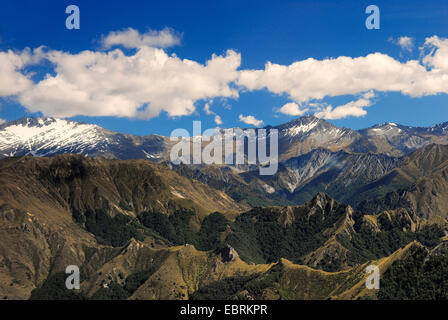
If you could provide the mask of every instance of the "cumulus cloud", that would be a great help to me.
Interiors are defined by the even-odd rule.
[[[0,117],[0,125],[5,123],[8,122],[4,119],[1,119]]]
[[[357,100],[349,102],[343,105],[339,106],[333,108],[332,106],[327,106],[324,110],[315,113],[315,116],[319,118],[330,119],[334,120],[335,119],[339,119],[344,118],[349,116],[360,117],[365,116],[368,112],[363,108],[368,107],[372,104],[371,99],[375,97],[373,92],[367,92],[362,97]]]
[[[279,112],[288,115],[294,116],[298,116],[302,115],[309,110],[307,109],[300,109],[300,106],[299,108],[298,104],[292,102],[284,105],[277,111]]]
[[[219,115],[215,115],[215,116],[214,120],[217,125],[222,125],[223,122],[222,121],[221,117]]]
[[[291,100],[277,111],[288,115],[297,116],[307,112],[331,119],[349,116],[363,116],[373,101],[365,93],[382,92],[398,92],[413,97],[448,93],[448,40],[434,36],[427,39],[421,49],[420,59],[401,62],[383,53],[375,53],[359,57],[340,56],[335,58],[319,60],[311,58],[284,65],[268,62],[262,70],[240,70],[241,55],[231,49],[221,55],[214,55],[204,63],[180,58],[162,49],[179,43],[180,37],[170,29],[141,33],[131,28],[124,31],[112,32],[102,39],[105,50],[95,51],[89,50],[74,54],[66,52],[40,48],[33,51],[28,49],[20,52],[0,51],[0,97],[13,96],[31,112],[41,112],[46,115],[68,117],[79,115],[90,116],[109,116],[150,119],[165,111],[169,116],[184,116],[195,112],[197,101],[210,101],[214,99],[238,98],[240,90],[251,91],[266,89],[275,94],[285,95]],[[32,81],[32,74],[26,71],[28,66],[37,64],[45,57],[53,66],[53,70],[39,81]],[[322,103],[323,98],[344,95],[354,96],[353,101],[343,105],[333,107]],[[263,122],[252,116],[239,116],[240,121],[258,126]],[[129,54],[114,46],[136,48],[135,52]],[[206,114],[215,115],[208,104],[203,108]],[[405,47],[410,40],[401,40]],[[222,119],[215,117],[216,123]]]
[[[31,74],[27,74],[22,70],[27,66],[39,62],[43,57],[43,49],[42,47],[32,51],[28,49],[18,52],[10,50],[6,52],[0,52],[0,97],[12,96],[20,93],[33,86],[33,83],[30,79]]]
[[[239,116],[239,121],[246,123],[246,124],[253,125],[257,127],[261,126],[263,123],[263,121],[262,120],[258,120],[253,116],[252,115],[244,116],[241,113]]]
[[[48,75],[41,81],[22,93],[19,98],[20,102],[32,112],[39,111],[47,115],[62,117],[69,117],[77,115],[98,116],[112,116],[134,118],[149,118],[157,116],[162,111],[166,111],[169,116],[181,116],[188,115],[195,111],[195,102],[202,99],[209,99],[215,97],[238,97],[238,91],[229,85],[236,80],[241,59],[239,54],[231,50],[220,56],[214,55],[204,64],[170,55],[161,49],[142,46],[134,55],[125,55],[120,49],[104,52],[86,51],[76,54],[58,51],[49,51],[47,57],[55,66],[55,75]]]
[[[433,73],[438,74],[441,78],[445,80],[444,87],[440,86],[439,83],[434,83],[439,91],[439,92],[446,92],[447,88],[446,83],[448,76],[448,39],[441,39],[436,36],[432,36],[434,37],[427,38],[423,47],[420,48],[422,52],[427,51],[429,52],[423,56],[423,62],[426,67],[430,68]],[[442,88],[446,90],[442,91]]]
[[[237,83],[249,91],[265,89],[277,94],[285,94],[291,99],[300,104],[315,100],[321,100],[326,97],[345,95],[354,95],[372,90],[385,92],[392,91],[413,97],[418,97],[440,93],[448,93],[448,40],[435,37],[426,39],[424,48],[431,48],[429,54],[424,57],[422,63],[418,60],[412,60],[402,63],[383,53],[373,53],[363,57],[354,58],[342,56],[337,58],[318,60],[311,58],[293,63],[289,65],[282,65],[268,62],[263,70],[242,70]]]
[[[160,48],[168,48],[180,44],[181,35],[168,27],[159,31],[150,30],[147,32],[142,34],[133,28],[129,28],[121,31],[111,32],[102,39],[102,43],[105,48],[110,48],[114,46],[122,46],[126,48],[140,48],[146,46]]]

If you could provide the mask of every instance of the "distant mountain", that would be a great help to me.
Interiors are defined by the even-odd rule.
[[[202,182],[225,192],[236,201],[253,206],[263,206],[303,204],[311,199],[317,192],[325,192],[338,200],[366,212],[375,213],[391,209],[405,208],[418,215],[427,217],[440,216],[448,217],[448,178],[448,146],[431,144],[403,157],[393,157],[381,154],[365,153],[350,153],[342,150],[335,152],[320,148],[303,155],[289,159],[280,163],[277,173],[271,176],[260,176],[257,170],[239,171],[227,166],[215,166],[193,167],[184,165],[172,167],[179,174]]]
[[[282,125],[273,128],[279,129],[279,148],[280,160],[286,160],[292,157],[299,156],[317,148],[325,148],[332,151],[345,150],[349,152],[383,154],[396,157],[403,156],[432,143],[441,144],[448,144],[448,121],[428,128],[405,126],[392,123],[387,123],[376,125],[367,129],[353,130],[346,128],[340,128],[324,120],[310,115],[302,117]]]
[[[448,217],[448,146],[438,145],[430,145],[416,151],[409,156],[405,158],[402,164],[377,181],[370,185],[369,189],[375,192],[364,194],[364,201],[360,203],[359,208],[364,211],[374,213],[389,209],[404,208],[421,216],[430,217],[441,216]]]
[[[173,143],[166,137],[158,135],[138,136],[119,133],[104,129],[98,126],[67,120],[51,118],[33,118],[25,117],[20,119],[0,125],[0,157],[20,156],[24,155],[49,156],[65,153],[74,153],[95,157],[99,156],[124,160],[129,159],[149,159],[153,161],[159,161],[168,160],[170,148]],[[273,128],[279,130],[279,160],[283,161],[302,155],[319,148],[323,148],[333,151],[344,150],[350,152],[383,154],[397,157],[405,155],[431,143],[448,144],[448,122],[427,128],[411,127],[388,123],[361,130],[353,130],[346,128],[340,128],[326,121],[310,115],[298,118],[290,122],[275,127],[267,126],[268,130]]]
[[[101,159],[93,159],[79,155],[58,155],[52,158],[38,157],[9,158],[0,160],[0,178],[3,187],[0,193],[3,197],[0,205],[4,203],[10,204],[28,200],[31,206],[33,197],[42,198],[48,206],[57,206],[69,211],[82,222],[85,222],[84,212],[99,212],[113,217],[120,213],[126,215],[130,212],[156,211],[171,214],[180,208],[193,210],[201,216],[216,211],[227,213],[243,212],[249,206],[239,205],[223,192],[212,188],[196,180],[192,180],[179,175],[167,166],[141,160],[130,160],[126,161]]]
[[[167,138],[159,135],[152,135],[143,137],[119,133],[104,129],[96,125],[87,124],[68,120],[52,118],[35,118],[23,117],[23,118],[0,125],[0,157],[31,155],[36,156],[50,156],[67,153],[81,154],[92,157],[100,156],[108,158],[123,159],[149,159],[156,160],[163,157]]]
[[[370,128],[357,131],[363,136],[354,144],[348,149],[356,152],[368,152],[381,153],[393,156],[399,156],[407,154],[432,143],[441,144],[448,144],[448,122],[446,122],[429,128],[405,126],[392,123],[387,123],[380,125],[376,125]]]
[[[360,137],[359,133],[347,128],[339,128],[324,120],[311,116],[305,116],[274,128],[279,130],[279,149],[280,161],[284,160],[307,153],[312,150],[319,148],[326,148],[333,151],[341,150],[349,146]]]
[[[434,156],[434,150],[445,150],[446,146],[428,147],[434,141],[445,144],[448,136],[448,122],[428,128],[417,128],[388,123],[357,131],[337,127],[324,120],[309,115],[276,127],[279,131],[279,150],[282,161],[276,174],[272,176],[261,176],[251,167],[235,168],[231,166],[174,166],[169,164],[177,173],[190,179],[195,179],[225,193],[244,207],[302,204],[309,200],[318,192],[325,192],[339,200],[357,207],[363,201],[362,209],[369,212],[404,207],[411,209],[411,204],[404,205],[403,201],[415,203],[415,199],[404,200],[404,193],[409,197],[419,178],[420,187],[425,181],[434,182],[433,170],[438,168],[438,159],[446,159],[443,151]],[[0,154],[4,157],[25,155],[48,156],[66,153],[76,153],[94,157],[98,156],[116,159],[147,159],[162,163],[168,159],[169,149],[172,144],[167,137],[155,135],[141,137],[113,132],[94,125],[52,118],[24,118],[0,125]],[[426,201],[423,211],[426,215],[440,214],[446,216],[444,203],[445,195],[443,180],[437,183],[437,197]],[[433,187],[427,186],[425,190],[431,198]],[[415,211],[419,206],[412,205]],[[441,204],[436,205],[436,198]],[[387,196],[387,200],[379,198]],[[415,151],[421,145],[425,146]]]
[[[400,165],[402,158],[391,157],[383,154],[361,153],[349,153],[343,150],[335,152],[320,148],[298,157],[291,158],[280,163],[278,171],[274,176],[259,176],[256,171],[240,173],[252,188],[257,187],[259,192],[268,191],[272,194],[280,194],[293,203],[300,204],[310,200],[318,192],[325,192],[340,201],[354,205],[364,199],[360,194],[360,190],[367,185],[381,178],[391,170]]]

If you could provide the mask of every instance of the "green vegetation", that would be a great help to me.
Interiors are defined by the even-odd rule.
[[[57,273],[47,278],[41,287],[37,288],[32,291],[30,299],[33,300],[124,300],[131,296],[160,266],[160,265],[164,260],[163,256],[162,259],[146,270],[136,272],[128,276],[126,280],[124,287],[113,281],[106,287],[101,288],[90,298],[78,290],[68,290],[65,285],[65,282],[68,275],[63,272]],[[86,279],[82,275],[80,279]]]
[[[144,212],[138,217],[140,222],[147,228],[155,232],[164,238],[170,241],[175,243],[177,241],[176,237],[176,232],[173,226],[169,220],[168,216],[162,213],[154,212]]]
[[[194,244],[195,240],[195,234],[190,225],[190,220],[195,214],[189,210],[179,210],[169,216],[165,214],[157,212],[145,212],[140,215],[139,219],[143,226],[151,230],[175,245],[179,245],[187,243]]]
[[[218,281],[213,282],[200,288],[190,296],[190,300],[229,300],[237,298],[238,299],[246,299],[248,298],[241,294],[241,291],[245,290],[250,297],[260,299],[263,292],[266,288],[272,287],[279,281],[283,269],[281,265],[277,264],[270,269],[266,274],[255,274],[247,276],[238,276],[226,278]]]
[[[207,285],[200,288],[190,296],[190,300],[229,300],[233,299],[233,296],[243,289],[245,285],[251,281],[256,279],[257,275],[244,276],[241,276],[226,278],[222,280],[215,281]]]
[[[279,223],[280,211],[272,208],[256,208],[237,217],[235,222],[230,222],[221,214],[217,212],[209,215],[202,221],[200,231],[195,233],[190,224],[190,220],[193,215],[191,211],[178,211],[170,216],[155,212],[144,212],[139,218],[141,223],[149,230],[175,245],[192,244],[198,249],[207,251],[216,249],[228,244],[235,248],[241,258],[246,262],[263,263],[277,262],[280,258],[285,258],[295,263],[303,263],[303,257],[323,245],[328,238],[324,231],[334,226],[344,213],[345,206],[334,207],[331,213],[320,210],[311,215],[307,214],[309,209],[302,207],[294,208],[294,218],[291,223],[283,226]],[[353,217],[355,221],[355,233],[350,237],[343,235],[337,236],[338,241],[349,250],[348,260],[349,266],[389,255],[399,248],[415,240],[429,247],[433,247],[438,244],[443,233],[442,228],[435,226],[427,226],[417,232],[403,231],[403,227],[409,222],[394,217],[392,221],[387,220],[386,215],[378,217],[382,231],[378,233],[362,226],[363,214],[355,213]],[[343,262],[328,256],[319,267],[327,271],[339,271]],[[223,238],[224,233],[228,227],[231,231]]]
[[[202,250],[206,251],[215,249],[222,245],[221,237],[221,233],[225,231],[227,227],[230,223],[221,213],[215,212],[206,217],[202,222],[200,230],[196,236],[196,240],[195,245],[198,250]]]
[[[225,231],[226,227],[230,222],[220,213],[216,212],[205,217],[201,224],[199,232],[195,233],[190,225],[190,221],[194,214],[192,211],[184,210],[180,210],[169,216],[162,213],[154,212],[144,212],[139,217],[140,222],[147,228],[151,230],[175,245],[192,244],[199,250],[211,250],[215,249],[221,245],[221,232]]]
[[[261,275],[255,279],[251,281],[246,284],[245,289],[249,292],[250,296],[256,298],[260,298],[266,288],[272,287],[279,282],[283,271],[283,267],[281,264],[277,264],[271,268],[267,273]]]
[[[108,286],[109,287],[103,287],[98,290],[91,298],[91,300],[125,300],[127,299],[129,295],[127,291],[120,285],[115,282],[111,282]]]
[[[130,217],[120,214],[116,215],[113,219],[108,214],[101,210],[93,211],[88,209],[85,213],[85,226],[87,230],[96,236],[98,241],[101,243],[114,246],[122,246],[128,242],[132,238],[142,241],[144,240],[143,234],[141,230],[141,227],[138,222]]]
[[[384,300],[448,300],[448,251],[430,253],[424,248],[420,248],[407,258],[395,262],[385,273],[382,277],[378,298]]]
[[[344,210],[341,207],[336,209],[337,211],[325,217],[323,211],[317,211],[312,215],[308,215],[305,208],[295,208],[296,212],[294,212],[295,219],[292,223],[286,226],[282,226],[278,221],[280,214],[278,210],[272,210],[268,208],[256,208],[245,214],[238,217],[232,227],[233,232],[228,236],[226,241],[237,251],[243,260],[258,263],[274,262],[282,258],[286,258],[296,263],[300,263],[303,256],[319,247],[328,239],[323,233],[324,230],[333,226],[340,217],[343,212],[337,210]]]
[[[391,254],[398,249],[415,240],[416,240],[431,249],[440,243],[440,238],[444,235],[443,228],[436,225],[432,225],[426,226],[415,232],[403,231],[404,222],[397,218],[390,221],[385,214],[378,217],[378,223],[380,223],[382,230],[381,232],[376,232],[370,229],[361,227],[361,221],[362,215],[358,214],[354,215],[355,223],[354,227],[357,232],[349,237],[346,235],[338,235],[337,238],[342,245],[350,251],[349,262],[352,265],[365,262],[364,261],[378,259]]]
[[[90,298],[93,300],[124,300],[130,297],[140,286],[144,284],[149,277],[155,272],[156,272],[167,256],[165,255],[155,262],[149,269],[145,270],[137,271],[131,274],[127,277],[124,285],[123,286],[113,281],[106,287],[101,288]]]
[[[228,244],[236,250],[242,260],[259,264],[277,262],[281,257],[302,265],[304,257],[322,246],[329,238],[328,230],[333,228],[346,213],[347,206],[328,201],[323,208],[315,205],[289,208],[287,212],[278,208],[255,208],[237,217],[234,222],[229,221],[221,213],[215,212],[204,218],[198,232],[193,228],[191,222],[195,215],[192,210],[178,210],[169,215],[158,212],[142,212],[136,220],[121,214],[111,219],[104,211],[89,211],[84,215],[86,219],[86,229],[96,235],[102,243],[118,246],[124,245],[132,237],[143,241],[142,232],[170,245],[193,244],[198,250],[209,251],[221,248]],[[416,232],[409,231],[411,222],[407,214],[383,214],[376,217],[381,232],[377,232],[365,225],[363,213],[355,212],[352,216],[355,222],[354,227],[355,232],[349,236],[345,234],[339,234],[336,239],[348,250],[347,256],[327,254],[316,267],[326,271],[339,271],[343,265],[351,266],[387,256],[402,247],[415,240],[430,248],[437,246],[444,231],[436,225],[427,226]]]
[[[136,272],[132,274],[126,279],[126,284],[125,282],[124,290],[129,294],[127,295],[132,295],[156,270],[144,270],[146,271],[142,271]]]
[[[34,289],[31,293],[30,300],[85,300],[89,298],[78,290],[71,290],[67,289],[65,283],[67,276],[64,272],[59,272],[47,278],[44,282],[41,287]]]

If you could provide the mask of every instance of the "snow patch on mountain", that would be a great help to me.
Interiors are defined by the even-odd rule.
[[[403,129],[407,130],[412,129],[412,127],[408,127],[400,128],[400,126],[394,123],[385,123],[381,125],[377,125],[368,129],[366,129],[368,135],[379,135],[392,136],[401,134],[404,130]]]
[[[26,118],[4,125],[0,128],[0,150],[8,150],[9,155],[14,156],[19,151],[23,151],[24,148],[28,149],[29,153],[33,155],[44,156],[51,151],[52,154],[57,150],[62,150],[66,152],[72,151],[78,153],[82,153],[85,149],[95,147],[101,148],[100,144],[110,143],[109,139],[104,133],[105,130],[96,125],[80,123],[68,120],[51,118]]]
[[[305,133],[309,132],[318,125],[320,120],[316,118],[316,119],[308,123],[303,123],[283,129],[282,133],[287,136],[295,136],[302,133]]]

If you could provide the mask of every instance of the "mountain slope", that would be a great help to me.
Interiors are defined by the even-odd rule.
[[[447,201],[448,197],[448,147],[439,145],[430,145],[415,152],[407,158],[399,168],[393,170],[387,175],[373,184],[369,188],[373,190],[382,190],[380,194],[376,193],[378,197],[365,197],[365,200],[359,205],[359,209],[369,212],[379,212],[387,209],[404,208],[421,216],[430,217],[439,215],[446,217],[448,213]]]
[[[77,155],[60,155],[53,158],[39,158],[29,157],[4,159],[0,161],[0,178],[4,187],[0,190],[1,203],[22,205],[19,201],[36,197],[43,199],[50,204],[55,204],[73,212],[91,210],[105,210],[109,216],[113,217],[117,214],[136,214],[144,211],[153,210],[166,213],[171,213],[179,207],[195,209],[199,213],[203,214],[215,211],[228,212],[241,211],[248,208],[237,204],[223,192],[215,190],[199,182],[179,176],[168,167],[156,164],[146,160],[130,160],[126,161],[99,159],[92,159]]]
[[[307,153],[315,149],[323,147],[333,151],[337,151],[345,148],[353,143],[353,142],[361,136],[355,131],[345,128],[339,128],[324,120],[311,116],[304,116],[282,125],[273,127],[279,131],[279,160],[281,161]]]
[[[408,156],[399,158],[378,154],[356,154],[343,151],[334,152],[324,149],[317,149],[298,157],[290,159],[279,164],[278,172],[272,176],[259,176],[256,171],[251,171],[239,173],[240,177],[246,182],[249,189],[260,197],[280,197],[287,201],[297,204],[302,204],[309,200],[318,192],[325,192],[338,200],[349,204],[363,211],[376,213],[390,209],[406,208],[427,217],[438,215],[447,216],[448,210],[445,204],[448,196],[447,176],[448,164],[448,146],[432,144],[417,150]],[[277,202],[282,205],[281,201]]]
[[[0,125],[0,157],[21,156],[25,155],[48,156],[65,153],[73,153],[87,155],[92,157],[101,156],[108,158],[125,159],[149,159],[155,161],[168,160],[170,148],[173,144],[168,137],[158,135],[138,136],[119,133],[104,129],[98,126],[67,120],[51,118],[24,118]],[[395,157],[403,156],[431,143],[448,144],[448,122],[427,128],[411,127],[389,123],[355,131],[347,128],[340,128],[323,119],[319,119],[313,116],[305,116],[275,127],[267,126],[267,131],[273,128],[279,130],[279,160],[282,161],[305,154],[320,147],[333,151],[345,150],[349,152],[383,154]]]
[[[226,230],[224,243],[232,246],[244,261],[258,263],[269,263],[277,261],[281,258],[285,258],[295,263],[303,264],[328,271],[337,271],[352,267],[371,259],[376,259],[390,254],[399,248],[414,240],[418,240],[427,245],[435,245],[443,235],[442,229],[448,227],[446,219],[441,218],[435,227],[436,221],[430,222],[402,209],[382,212],[377,215],[366,215],[361,212],[354,210],[349,206],[338,202],[325,194],[319,193],[303,206],[255,208],[238,216],[233,224]]]
[[[206,300],[215,299],[221,300],[225,299],[270,300],[325,300],[329,299],[342,300],[365,298],[376,299],[379,290],[368,290],[365,285],[367,277],[366,270],[368,265],[377,265],[383,275],[394,263],[413,255],[419,250],[424,247],[417,242],[412,242],[394,252],[389,256],[376,260],[371,260],[346,270],[335,272],[327,272],[292,263],[286,259],[282,259],[271,267],[266,272],[245,276],[235,276],[206,284],[204,284],[193,294],[193,298]]]
[[[125,299],[152,300],[156,299],[183,300],[187,299],[200,300],[219,300],[234,299],[251,300],[255,299],[262,300],[354,299],[370,297],[377,298],[378,290],[367,290],[365,283],[368,275],[365,270],[370,265],[377,265],[382,275],[398,263],[416,255],[421,250],[428,250],[416,240],[398,249],[388,256],[360,264],[342,271],[328,272],[293,263],[286,259],[281,259],[277,262],[269,264],[248,264],[241,260],[233,248],[229,247],[216,251],[202,252],[189,245],[177,247],[154,249],[141,242],[133,240],[117,251],[106,254],[106,249],[99,250],[82,266],[90,271],[81,284],[81,292],[85,298],[102,299]],[[33,292],[32,299],[64,299],[64,281],[53,281],[59,279],[58,272],[44,283],[44,285]],[[73,294],[67,298],[74,299]]]
[[[132,237],[151,240],[146,229],[138,222],[137,215],[144,211],[154,211],[166,214],[177,214],[178,210],[193,210],[194,214],[190,222],[193,229],[197,228],[204,216],[216,210],[233,214],[246,208],[236,203],[224,193],[213,189],[201,183],[179,176],[167,167],[144,160],[124,161],[86,158],[78,155],[62,155],[52,158],[39,158],[31,157],[0,159],[0,239],[0,293],[11,298],[24,298],[51,273],[62,270],[69,265],[82,265],[97,252],[102,260],[109,256],[110,246],[120,246]],[[96,251],[104,249],[104,256]],[[158,234],[148,233],[154,236]]]
[[[412,152],[418,149],[433,143],[440,144],[447,144],[448,140],[447,131],[448,123],[446,122],[428,128],[404,126],[393,123],[386,123],[357,131],[363,136],[355,143],[349,147],[349,150],[357,152],[371,152],[385,154],[392,156],[401,156]]]
[[[268,191],[272,194],[282,195],[288,200],[298,205],[310,200],[318,192],[326,192],[336,199],[353,205],[357,203],[357,191],[364,186],[377,180],[396,167],[401,163],[402,159],[376,154],[352,154],[344,151],[332,152],[326,149],[318,148],[306,154],[280,163],[278,171],[274,176],[259,176],[256,171],[241,173],[241,175],[251,187],[262,194]]]
[[[123,134],[104,129],[98,126],[67,120],[51,118],[31,118],[25,117],[18,120],[0,125],[0,157],[31,155],[36,156],[50,156],[67,153],[80,154],[93,157],[98,156],[121,159],[151,159],[156,160],[164,157],[166,145],[170,141],[165,137],[155,135],[142,137]]]
[[[0,294],[12,298],[27,298],[33,289],[32,299],[76,298],[78,293],[68,292],[64,289],[64,270],[67,265],[79,265],[82,271],[82,296],[105,299],[178,299],[197,298],[202,289],[216,282],[236,281],[244,285],[252,280],[257,282],[245,290],[234,293],[243,298],[258,297],[265,299],[297,299],[337,297],[361,281],[366,274],[360,265],[378,257],[382,257],[416,239],[425,241],[430,245],[439,243],[441,229],[427,230],[427,222],[402,210],[373,216],[367,216],[335,201],[325,194],[319,194],[304,206],[257,208],[241,214],[234,222],[217,213],[206,216],[195,231],[195,246],[189,245],[186,237],[183,246],[167,247],[171,244],[163,238],[169,230],[163,220],[145,219],[165,215],[148,212],[139,214],[140,226],[133,216],[141,206],[153,202],[137,197],[131,202],[135,210],[125,210],[112,203],[114,192],[92,191],[87,183],[91,174],[108,190],[119,185],[121,169],[133,182],[126,180],[130,187],[140,184],[140,178],[132,175],[133,169],[142,174],[142,167],[148,170],[145,174],[157,191],[148,193],[156,196],[161,205],[171,200],[163,187],[167,174],[160,166],[144,161],[127,161],[95,160],[70,155],[50,158],[29,158],[5,159],[1,161],[0,181],[9,181],[9,187],[0,193],[0,235],[2,239],[0,246]],[[88,212],[106,210],[107,216],[130,217],[122,221],[117,234],[122,234],[126,227],[135,223],[144,233],[140,241],[131,238],[126,243],[109,245],[88,228],[89,219],[84,224],[75,221],[72,212],[75,207],[88,219]],[[338,243],[344,255],[328,246],[329,241]],[[33,182],[33,172],[43,172],[40,183]],[[107,220],[106,228],[116,230],[115,220]],[[118,195],[126,199],[125,187],[118,187]],[[191,227],[178,225],[177,233],[183,233]],[[285,257],[291,261],[308,264],[299,266],[286,262]],[[377,241],[370,245],[362,242],[373,237]],[[302,286],[296,285],[304,276],[307,284]],[[156,180],[158,172],[164,172],[162,180]],[[67,166],[80,158],[81,164]],[[439,221],[442,228],[446,228],[446,220]],[[188,212],[183,210],[178,218],[185,217]],[[97,200],[91,202],[90,194]],[[318,269],[333,271],[329,273]]]

